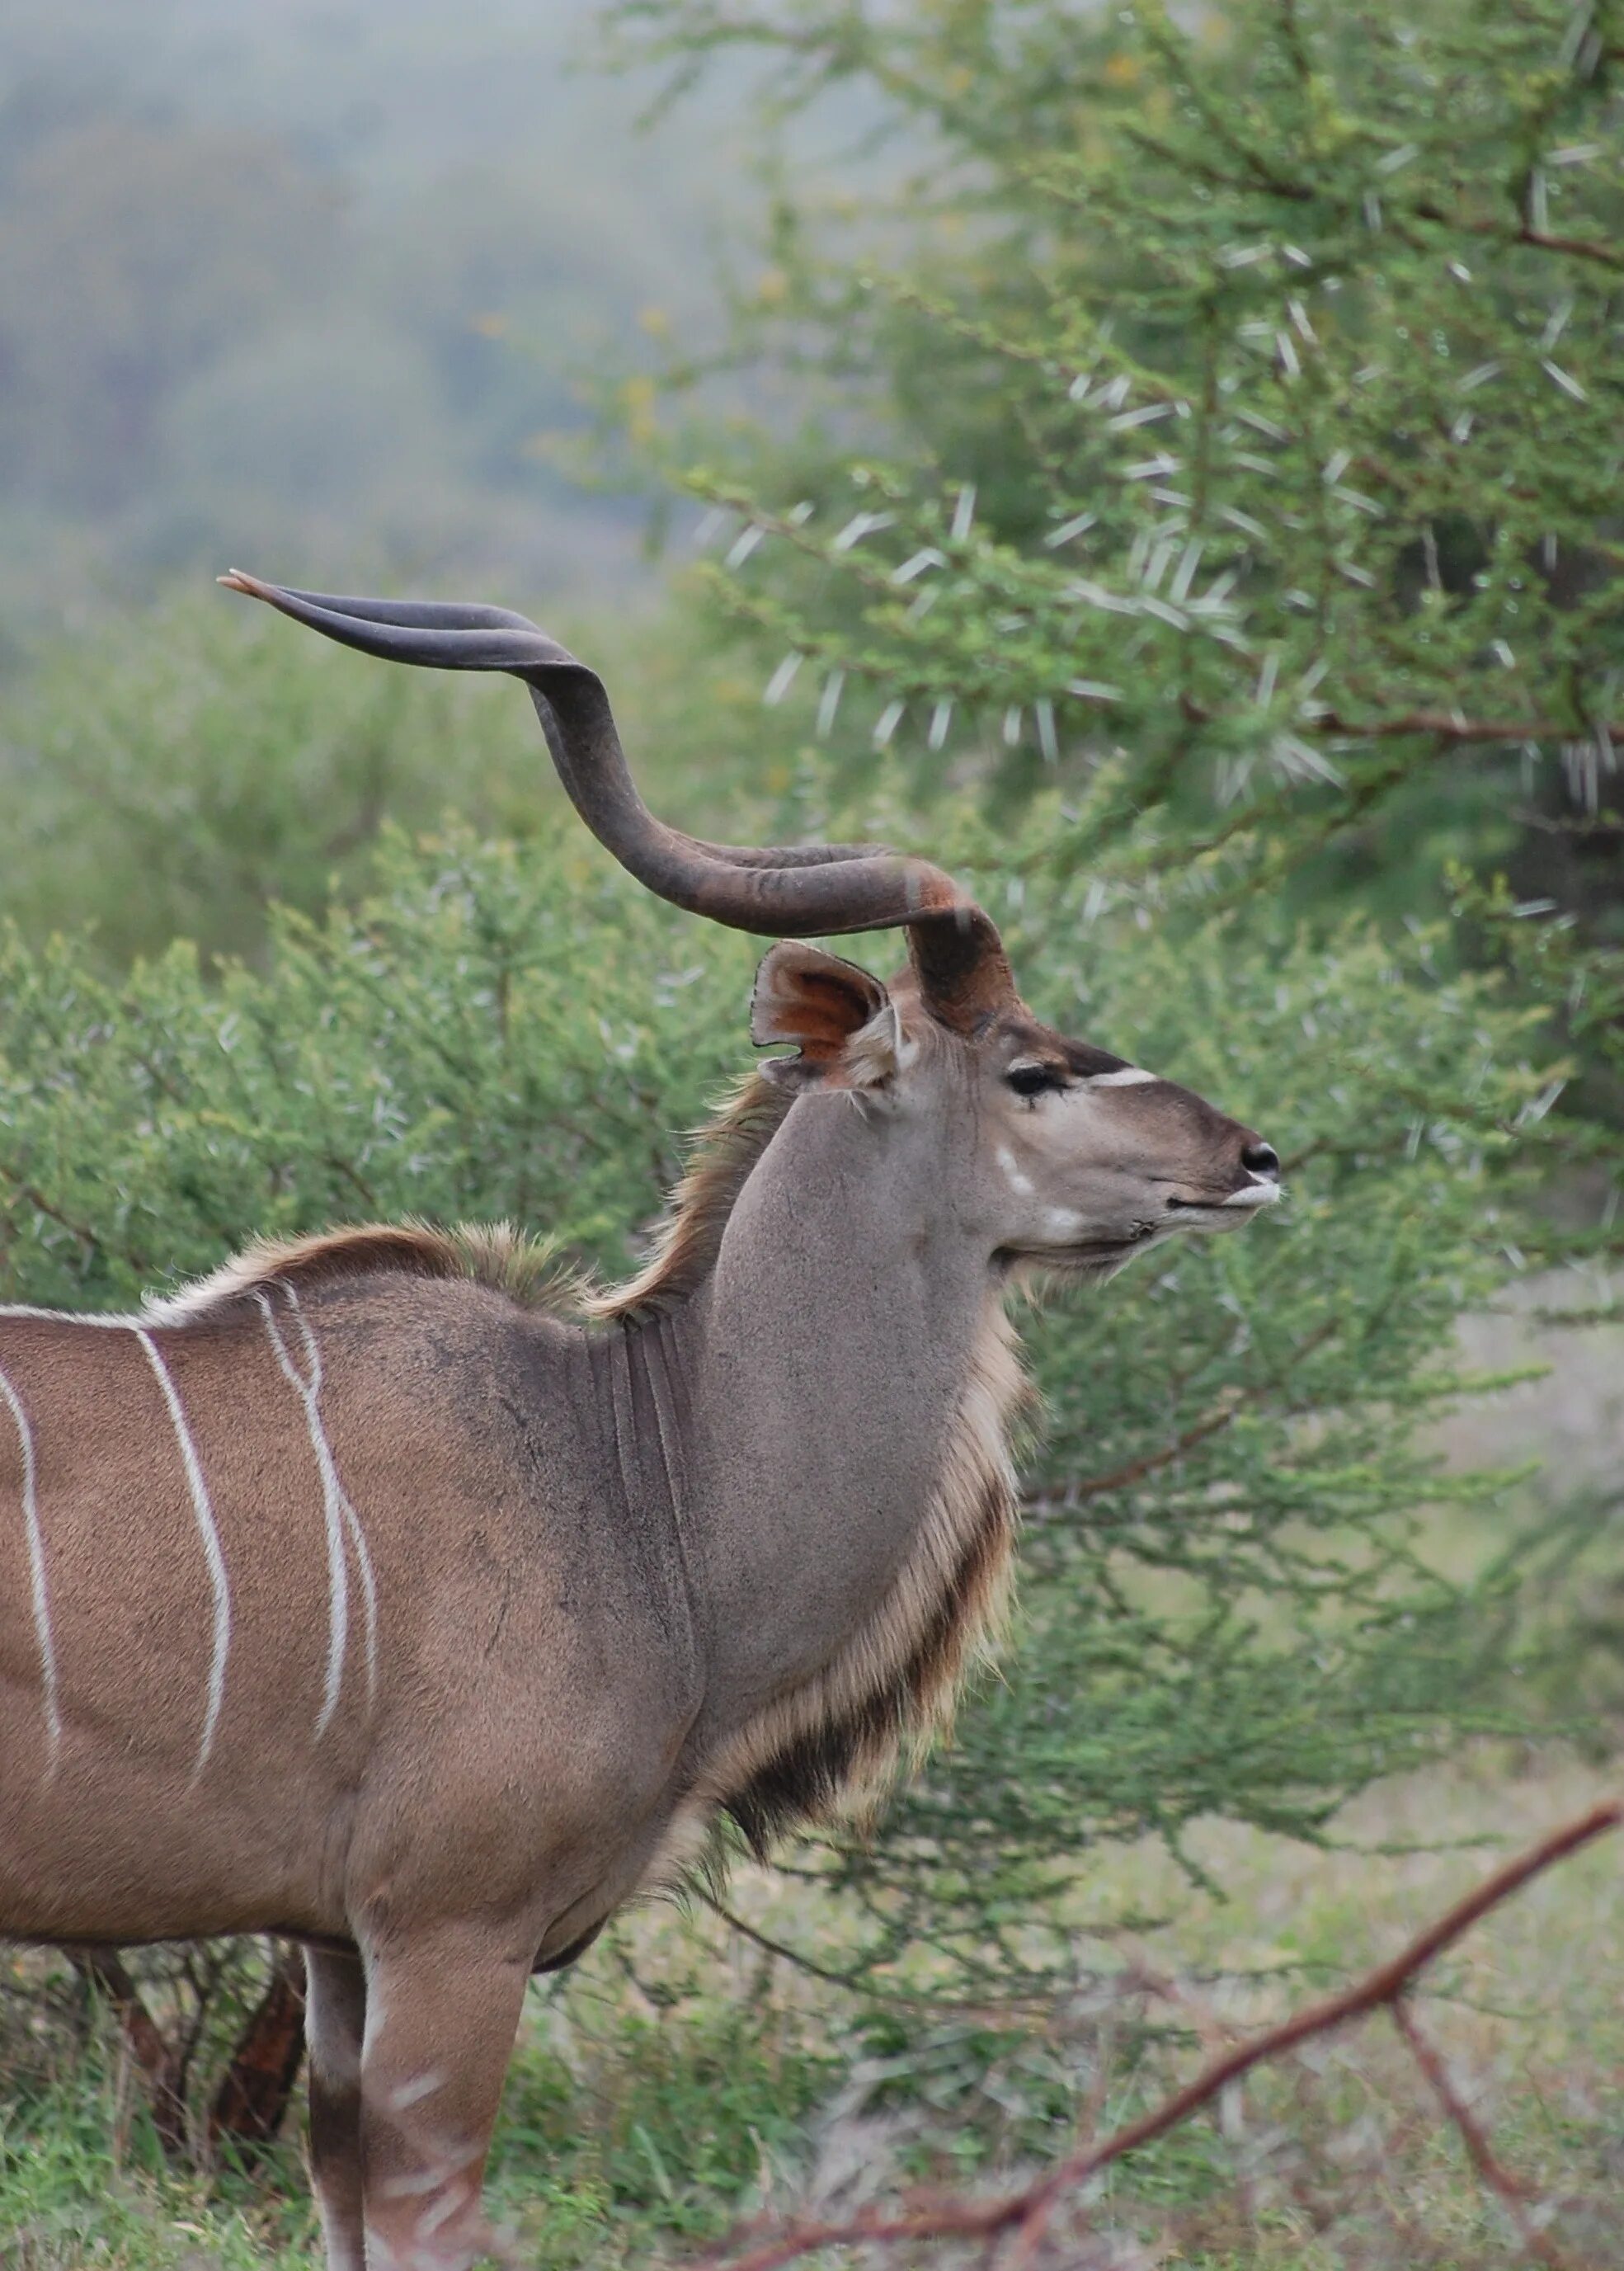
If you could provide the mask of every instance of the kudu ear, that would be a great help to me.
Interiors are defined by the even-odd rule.
[[[793,1042],[800,1055],[764,1061],[759,1068],[764,1076],[782,1086],[877,1087],[896,1068],[897,1033],[894,1016],[871,1030],[892,1005],[886,987],[861,967],[808,944],[790,941],[775,946],[759,964],[751,1008],[751,1038],[757,1046]],[[865,1036],[861,1047],[854,1051],[850,1045],[860,1032]]]

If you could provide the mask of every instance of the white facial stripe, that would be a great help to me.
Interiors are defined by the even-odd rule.
[[[206,1711],[193,1779],[199,1777],[207,1763],[222,1702],[231,1626],[229,1589],[218,1531],[196,1448],[177,1391],[154,1342],[144,1329],[135,1328],[135,1337],[145,1351],[164,1397],[180,1448],[213,1594],[213,1636]]]
[[[1159,1076],[1144,1069],[1133,1067],[1126,1067],[1106,1073],[1085,1077],[1080,1084],[1089,1090],[1129,1086],[1155,1082]]]
[[[19,1433],[22,1462],[22,1505],[28,1553],[33,1612],[41,1658],[45,1718],[50,1755],[48,1775],[55,1770],[62,1734],[54,1645],[50,1621],[43,1544],[37,1504],[37,1471],[33,1429],[19,1394],[4,1372],[0,1370],[0,1396],[9,1405]]]
[[[369,1709],[376,1701],[376,1595],[374,1569],[363,1529],[353,1505],[337,1476],[336,1463],[329,1448],[328,1457],[338,1489],[339,1509],[355,1560],[362,1593],[364,1640],[367,1664]],[[286,1284],[283,1288],[299,1326],[309,1364],[309,1377],[313,1383],[313,1392],[319,1392],[322,1380],[321,1359],[311,1327],[304,1315],[294,1287]]]
[[[1010,1188],[1019,1196],[1031,1196],[1034,1187],[1030,1178],[1019,1169],[1011,1152],[1005,1146],[999,1146],[995,1154],[997,1163],[1003,1173]]]

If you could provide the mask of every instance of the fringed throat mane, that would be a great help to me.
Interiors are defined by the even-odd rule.
[[[949,1731],[959,1690],[977,1664],[990,1661],[1008,1619],[1018,1499],[1008,1433],[1032,1396],[1001,1300],[991,1292],[958,1405],[944,1434],[942,1463],[904,1564],[868,1617],[828,1664],[751,1721],[708,1763],[698,1793],[731,1813],[758,1857],[783,1833],[838,1816],[872,1813],[901,1762],[917,1763],[933,1740]]]

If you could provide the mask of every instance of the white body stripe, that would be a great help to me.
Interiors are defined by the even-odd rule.
[[[322,1486],[329,1580],[329,1644],[323,1700],[314,1731],[318,1739],[331,1721],[341,1690],[348,1628],[348,1584],[344,1527],[340,1508],[341,1493],[330,1447],[322,1426],[317,1402],[321,1382],[319,1354],[307,1333],[311,1362],[309,1378],[300,1370],[290,1354],[266,1292],[256,1288],[254,1297],[264,1314],[267,1333],[279,1366],[303,1405],[309,1435]]]
[[[32,1607],[41,1658],[44,1709],[50,1758],[48,1772],[54,1771],[60,1748],[62,1733],[54,1644],[50,1620],[43,1542],[37,1502],[37,1471],[33,1429],[19,1396],[4,1371],[0,1369],[0,1396],[10,1407],[19,1434],[22,1464],[22,1504],[29,1560]]]
[[[231,1626],[229,1589],[223,1556],[206,1485],[181,1400],[162,1358],[147,1331],[138,1326],[132,1328],[163,1394],[182,1455],[197,1527],[208,1567],[213,1598],[213,1634],[207,1705],[193,1780],[202,1774],[211,1752],[223,1698]]]
[[[328,1456],[338,1493],[339,1508],[355,1559],[362,1595],[369,1707],[375,1701],[376,1684],[376,1594],[373,1566],[363,1529],[354,1508],[337,1476],[336,1464],[329,1446]],[[283,1284],[289,1306],[296,1316],[307,1356],[313,1394],[319,1396],[323,1377],[321,1360],[312,1329],[302,1311],[295,1288],[290,1284]]]

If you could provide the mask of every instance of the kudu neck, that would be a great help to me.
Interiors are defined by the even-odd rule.
[[[734,1203],[711,1273],[673,1322],[689,1413],[682,1521],[709,1629],[705,1641],[719,1711],[743,1715],[833,1659],[860,1630],[907,1558],[937,1484],[957,1411],[998,1300],[984,1256],[962,1225],[938,1130],[832,1092],[801,1098],[774,1135]]]

